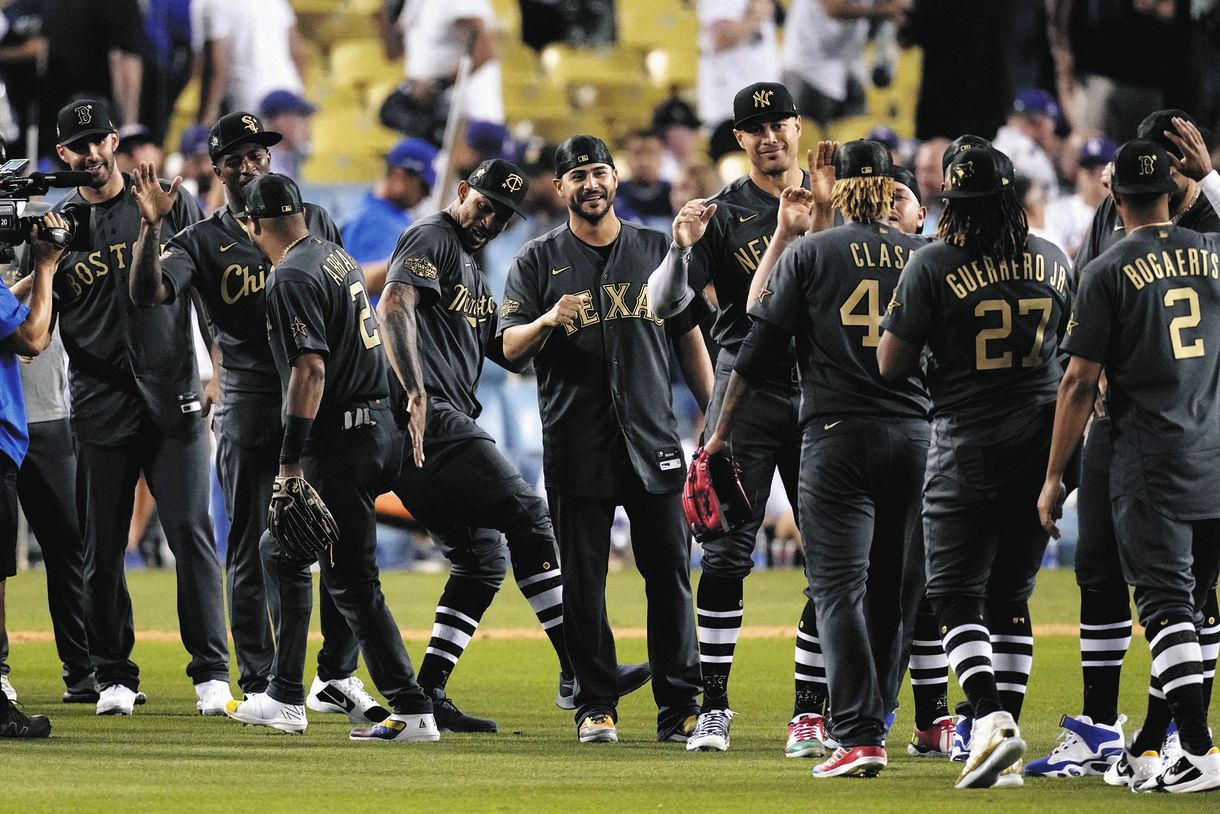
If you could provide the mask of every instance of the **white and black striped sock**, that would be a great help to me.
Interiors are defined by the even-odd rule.
[[[1034,643],[1031,623],[1026,602],[992,608],[990,624],[992,651],[992,664],[997,688],[1005,710],[1019,720],[1032,666]]]
[[[1003,708],[997,689],[992,659],[992,646],[989,628],[984,624],[979,601],[971,599],[959,599],[937,607],[944,650],[961,686],[973,708],[975,717],[983,717]]]
[[[1202,654],[1195,625],[1191,618],[1183,614],[1165,618],[1147,628],[1152,659],[1152,671],[1157,678],[1178,726],[1183,747],[1194,754],[1203,754],[1211,743],[1203,700],[1203,675]]]
[[[564,640],[564,629],[562,575],[558,564],[552,565],[553,560],[543,563],[546,569],[527,575],[522,576],[522,566],[514,564],[514,573],[518,587],[530,605],[557,654],[563,672],[570,673],[571,669]]]
[[[449,677],[477,629],[482,617],[495,595],[498,588],[476,580],[458,576],[450,576],[437,606],[431,636],[419,672],[418,682],[427,690],[444,689]]]
[[[825,663],[818,635],[815,606],[813,600],[807,600],[796,633],[794,658],[795,699],[793,717],[805,713],[827,714],[829,702]]]

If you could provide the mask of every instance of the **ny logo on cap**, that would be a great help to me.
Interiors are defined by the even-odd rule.
[[[257,133],[260,132],[259,122],[252,115],[244,115],[241,119],[245,127],[253,133]]]
[[[511,192],[516,192],[520,190],[524,183],[524,179],[520,176],[514,173],[507,176],[501,186]]]
[[[753,97],[754,106],[757,108],[768,107],[771,103],[771,98],[775,91],[769,90],[761,90],[754,92]]]
[[[1140,165],[1139,176],[1151,175],[1154,173],[1157,156],[1154,154],[1138,155],[1138,160]]]
[[[91,123],[92,119],[91,110],[93,105],[79,105],[74,111],[78,118],[78,124],[83,125]]]
[[[963,161],[953,168],[954,180],[954,184],[959,187],[962,182],[974,176],[973,161]]]

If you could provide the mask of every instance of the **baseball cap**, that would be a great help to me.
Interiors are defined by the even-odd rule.
[[[434,163],[438,153],[436,147],[424,139],[410,138],[399,141],[386,156],[387,165],[393,167],[400,167],[415,173],[430,189],[435,186],[436,174]]]
[[[950,163],[959,153],[976,148],[991,148],[991,142],[984,138],[971,134],[964,134],[951,142],[942,153],[942,172],[946,171]]]
[[[835,152],[833,162],[837,179],[883,177],[890,175],[892,163],[888,148],[878,141],[863,139],[845,142]]]
[[[734,98],[733,109],[733,128],[739,130],[754,123],[778,120],[797,116],[798,112],[791,94],[783,84],[772,82],[758,82],[747,86],[739,91]]]
[[[1078,162],[1081,167],[1089,168],[1103,166],[1113,160],[1116,149],[1115,144],[1109,139],[1103,136],[1099,136],[1087,140],[1082,146],[1079,156]]]
[[[1011,161],[1002,153],[992,148],[973,148],[957,154],[949,165],[947,172],[949,181],[948,188],[942,192],[942,196],[949,199],[959,199],[983,197],[997,194],[1012,185],[1014,181],[1014,174]]]
[[[70,148],[72,144],[89,137],[117,132],[108,103],[104,100],[97,98],[82,98],[66,105],[57,113],[57,143]]]
[[[295,113],[307,116],[317,113],[317,107],[310,103],[302,96],[292,90],[280,89],[269,93],[261,100],[260,109],[262,116],[268,118],[287,113]]]
[[[267,147],[273,146],[281,141],[282,137],[280,133],[266,130],[261,120],[255,115],[241,111],[234,111],[221,117],[209,132],[209,155],[214,160],[240,143],[251,142]]]
[[[1113,189],[1121,194],[1140,193],[1171,193],[1177,191],[1177,185],[1170,176],[1171,162],[1167,151],[1158,143],[1150,139],[1135,139],[1121,146],[1116,153],[1114,158]]]
[[[555,174],[557,178],[561,177],[573,168],[586,164],[604,163],[614,168],[613,158],[605,143],[599,138],[589,135],[577,135],[563,142],[555,151]]]
[[[504,159],[490,159],[481,163],[471,174],[467,180],[469,186],[493,201],[509,208],[515,213],[519,214],[528,189],[528,183],[525,172],[517,165]]]
[[[179,144],[179,152],[184,156],[192,156],[208,154],[209,128],[201,124],[192,124],[183,130]]]
[[[1151,141],[1159,145],[1166,151],[1180,157],[1177,146],[1164,135],[1165,130],[1176,134],[1176,129],[1172,122],[1172,118],[1181,118],[1192,123],[1197,124],[1191,115],[1180,109],[1167,109],[1152,112],[1138,125],[1135,139]]]
[[[909,168],[899,165],[895,165],[891,167],[891,174],[894,179],[895,183],[904,185],[914,196],[918,202],[922,203],[922,200],[918,183],[914,174]]]
[[[121,127],[118,132],[119,136],[118,152],[129,154],[137,148],[144,145],[155,143],[148,128],[141,124],[132,124]]]
[[[256,178],[244,187],[242,191],[247,215],[260,218],[274,218],[303,212],[303,205],[299,189],[293,180],[286,175],[275,173],[269,173]]]
[[[1058,121],[1060,115],[1060,107],[1052,95],[1048,92],[1040,88],[1027,88],[1018,92],[1012,107],[1013,112],[1028,115],[1042,115]]]
[[[472,120],[468,123],[464,141],[477,152],[494,157],[499,157],[508,153],[509,132],[505,126],[491,121]]]
[[[879,142],[891,150],[899,149],[900,143],[900,138],[896,132],[891,128],[887,126],[879,126],[872,129],[865,138],[874,141]]]
[[[674,96],[657,106],[654,110],[652,118],[652,128],[663,133],[668,127],[678,126],[696,129],[701,125],[696,113],[692,107],[681,98]]]

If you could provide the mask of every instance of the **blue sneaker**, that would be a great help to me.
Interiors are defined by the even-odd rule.
[[[973,718],[969,716],[959,715],[955,723],[949,758],[955,762],[966,762],[969,756],[973,723]]]
[[[1031,776],[1058,777],[1076,777],[1102,775],[1122,754],[1124,746],[1122,725],[1128,719],[1121,714],[1113,725],[1096,724],[1087,716],[1074,717],[1064,715],[1059,723],[1062,727],[1058,742],[1049,755],[1026,765],[1025,774]]]

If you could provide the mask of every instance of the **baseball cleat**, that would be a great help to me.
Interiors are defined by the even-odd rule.
[[[433,742],[440,740],[440,732],[433,714],[411,714],[393,713],[375,726],[352,729],[348,739],[355,741],[389,743]]]
[[[433,712],[436,726],[439,730],[444,731],[463,733],[495,733],[499,730],[494,720],[480,718],[468,715],[462,712],[447,695],[443,689],[438,688],[432,690],[429,694],[433,704]]]
[[[209,680],[195,685],[195,690],[197,697],[197,708],[200,714],[206,716],[223,716],[228,702],[233,700],[229,684],[225,681],[215,680]]]
[[[91,674],[84,678],[67,685],[62,697],[63,703],[70,704],[96,703],[99,699],[99,691],[93,675]]]
[[[1026,749],[1026,742],[1021,739],[1019,730],[1010,713],[1001,710],[974,720],[971,735],[971,745],[967,761],[955,784],[956,789],[987,788],[994,786],[1001,773],[1010,767],[1021,758]]]
[[[694,730],[687,739],[686,746],[687,751],[725,751],[729,748],[730,740],[729,734],[733,712],[727,709],[705,709],[698,717]]]
[[[1087,716],[1074,717],[1064,715],[1060,723],[1061,727],[1058,742],[1049,755],[1029,763],[1025,769],[1025,774],[1032,776],[1059,777],[1075,777],[1101,775],[1118,759],[1123,750],[1124,739],[1122,729],[1126,716],[1120,715],[1113,725],[1096,724]]]
[[[686,715],[680,719],[671,729],[664,731],[658,731],[657,742],[668,742],[687,743],[694,732],[698,722],[699,712]]]
[[[809,757],[824,757],[827,751],[824,741],[827,737],[825,717],[816,713],[802,713],[794,717],[787,726],[788,736],[784,752],[786,757],[792,758]]]
[[[597,713],[585,717],[578,726],[578,738],[580,743],[616,743],[618,739],[615,723],[609,714]]]
[[[944,716],[935,720],[927,730],[914,729],[911,739],[907,746],[908,754],[915,757],[949,758],[956,729],[953,718],[949,716]]]
[[[121,684],[115,684],[101,689],[96,707],[96,715],[131,715],[135,704],[140,703],[138,696],[143,695]]]
[[[388,710],[381,706],[364,688],[362,681],[353,675],[345,678],[325,681],[315,676],[306,700],[306,706],[310,709],[318,712],[347,715],[350,722],[356,724],[373,724],[381,722],[390,714]]]
[[[7,697],[10,702],[16,702],[18,699],[17,692],[11,683],[7,674],[0,674],[0,691]]]
[[[620,697],[627,695],[643,687],[652,678],[649,663],[619,665],[617,669],[618,689]],[[576,710],[575,695],[575,679],[572,674],[561,672],[559,679],[559,687],[555,702],[556,706],[565,710]]]
[[[51,724],[48,718],[43,715],[28,716],[10,700],[0,711],[0,738],[27,739],[48,738],[51,731]]]
[[[288,704],[275,700],[266,692],[248,694],[243,701],[231,700],[226,704],[225,711],[228,717],[247,725],[268,727],[289,734],[303,734],[307,726],[307,721],[304,706],[299,704]]]
[[[1148,750],[1137,756],[1125,748],[1120,754],[1117,760],[1107,769],[1103,776],[1104,783],[1111,786],[1132,788],[1157,775],[1162,770],[1162,761],[1159,752]]]
[[[811,771],[812,777],[823,778],[846,776],[859,777],[875,777],[887,764],[887,757],[884,747],[873,745],[851,747],[838,747],[828,760],[815,766]]]
[[[1220,748],[1212,747],[1206,754],[1199,756],[1193,755],[1184,750],[1173,764],[1164,766],[1158,774],[1137,784],[1132,784],[1132,790],[1138,792],[1157,792],[1184,793],[1208,791],[1220,788]]]
[[[1175,721],[1171,721],[1167,728],[1165,737],[1160,751],[1163,768],[1175,764],[1183,753],[1178,727]]]
[[[1024,784],[1024,779],[1025,769],[1023,761],[1019,760],[1001,771],[994,784],[995,788],[1010,787],[1022,787]]]

